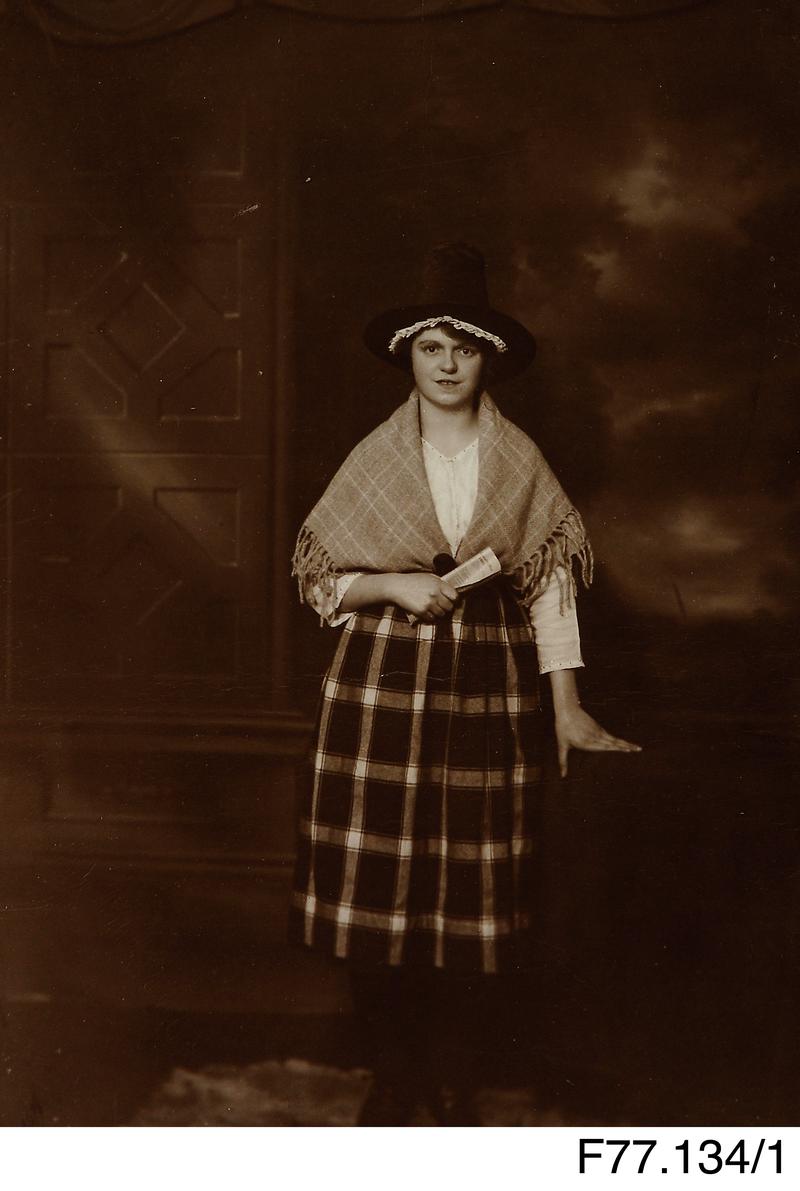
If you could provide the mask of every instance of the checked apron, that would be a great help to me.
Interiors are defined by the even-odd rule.
[[[543,749],[536,652],[530,623],[505,577],[465,594],[450,616],[432,625],[409,625],[404,611],[392,605],[359,610],[347,623],[322,689],[313,777],[300,821],[300,842],[290,914],[290,935],[294,940],[359,964],[430,966],[465,973],[506,971],[518,965],[531,915],[533,840]]]

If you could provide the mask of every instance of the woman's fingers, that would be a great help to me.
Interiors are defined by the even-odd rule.
[[[433,573],[408,573],[397,575],[398,603],[419,620],[429,623],[452,612],[453,608],[459,597],[458,591]]]
[[[642,751],[638,744],[612,735],[585,713],[578,714],[556,721],[556,730],[558,749],[558,761],[561,777],[567,776],[568,753],[571,747],[582,751],[617,751],[629,753],[637,753]]]
[[[625,740],[621,738],[612,738],[614,743],[614,747],[617,751],[636,752],[642,752],[642,747],[636,743]]]
[[[445,589],[441,589],[434,594],[431,598],[430,610],[437,616],[443,616],[452,612],[454,605],[454,600],[449,597]]]
[[[458,591],[449,584],[443,582],[434,576],[430,576],[435,580],[436,586],[428,590],[425,597],[427,604],[418,615],[420,619],[432,624],[435,620],[450,614],[459,597]]]
[[[603,738],[604,742],[602,747],[610,750],[617,751],[637,752],[641,751],[641,747],[634,743],[623,739],[614,737],[607,733],[604,733]]]
[[[576,746],[588,751],[613,751],[636,752],[641,751],[641,747],[631,742],[618,738],[613,737],[605,733],[603,735],[590,738],[585,743]]]
[[[451,611],[455,604],[458,598],[458,592],[448,584],[442,583],[436,595],[437,600],[447,611]]]

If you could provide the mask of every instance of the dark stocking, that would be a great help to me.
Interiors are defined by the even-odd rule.
[[[496,1038],[495,1023],[490,1010],[496,982],[491,976],[455,976],[441,972],[433,972],[430,986],[427,1043],[429,1084],[446,1084],[468,1096],[475,1091],[480,1081],[483,1051],[494,1044]]]
[[[410,1086],[414,1083],[417,1061],[417,1039],[415,1035],[414,997],[410,995],[408,973],[402,968],[380,968],[368,969],[350,968],[350,987],[353,1006],[365,1060],[372,1070],[377,1080],[398,1085]]]
[[[350,968],[351,994],[365,1062],[373,1071],[376,1084],[393,1088],[401,1100],[411,1102],[420,1094],[426,1099],[440,1120],[448,1115],[441,1107],[441,1091],[461,1106],[452,1113],[454,1119],[443,1123],[467,1123],[462,1111],[480,1085],[482,1076],[496,1064],[497,1052],[519,1047],[513,1022],[521,991],[520,982],[505,977],[453,975],[439,970],[383,967],[370,969]]]

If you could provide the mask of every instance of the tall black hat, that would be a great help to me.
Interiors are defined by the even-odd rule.
[[[533,360],[536,350],[535,340],[528,330],[514,319],[493,309],[489,302],[484,258],[478,250],[463,243],[447,243],[433,249],[426,260],[423,270],[420,302],[390,310],[372,319],[365,329],[364,339],[371,351],[386,362],[403,368],[407,367],[407,355],[402,350],[403,344],[423,328],[444,322],[493,344],[497,354],[493,372],[496,379],[507,379],[523,371]]]

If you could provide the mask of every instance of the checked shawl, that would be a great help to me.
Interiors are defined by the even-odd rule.
[[[305,522],[299,534],[292,566],[303,600],[315,586],[326,598],[333,598],[337,574],[355,570],[380,573],[431,571],[433,557],[450,549],[437,519],[424,467],[419,418],[419,395],[414,391],[408,400],[354,448]],[[455,559],[461,563],[488,546],[495,551],[504,574],[511,576],[521,602],[527,606],[539,595],[554,571],[559,581],[563,607],[574,595],[572,560],[578,558],[584,583],[591,582],[592,555],[583,523],[535,443],[520,429],[504,417],[487,394],[483,395],[479,412],[479,485],[473,517]]]

